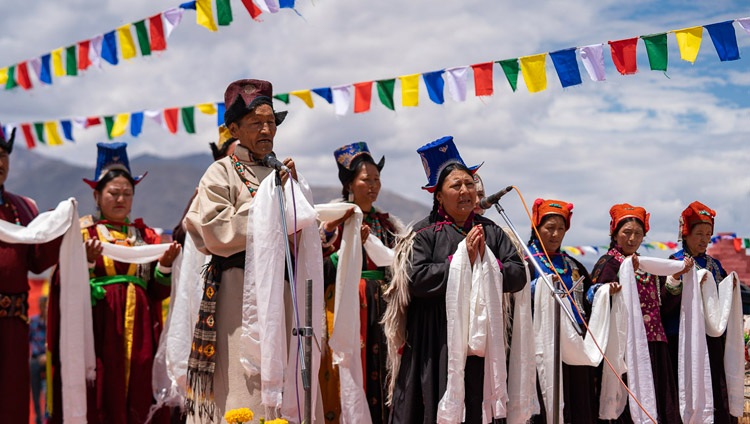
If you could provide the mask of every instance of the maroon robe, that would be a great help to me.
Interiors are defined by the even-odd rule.
[[[12,423],[29,423],[30,390],[29,353],[29,327],[27,321],[18,317],[0,318],[0,377],[0,411],[2,411],[2,421]],[[0,295],[10,295],[27,294],[30,288],[28,281],[28,272],[40,273],[57,263],[62,236],[54,241],[41,245],[11,244],[0,242]],[[16,214],[11,205],[15,206],[20,224],[26,226],[38,213],[36,206],[32,200],[6,192],[0,187],[4,204],[0,206],[0,219],[13,223],[16,221]]]
[[[105,291],[104,299],[98,300],[92,308],[96,366],[96,382],[87,390],[87,423],[142,423],[146,421],[153,402],[152,377],[153,362],[162,328],[162,301],[170,296],[170,285],[157,282],[154,273],[156,266],[155,262],[148,265],[147,290],[135,285],[135,306],[129,378],[126,384],[125,336],[124,332],[127,301],[128,284],[112,284],[103,287]],[[48,343],[52,358],[52,380],[53,400],[49,423],[61,423],[63,417],[62,386],[59,357],[60,312],[59,301],[59,278],[54,278],[50,293],[48,335]],[[96,260],[91,277],[108,276],[103,255]],[[145,227],[140,230],[144,240],[149,244],[158,243],[158,236],[149,228]],[[113,261],[116,275],[127,275],[131,264]],[[169,421],[169,411],[163,408],[150,422],[155,423]],[[85,238],[97,236],[96,224],[82,230]]]

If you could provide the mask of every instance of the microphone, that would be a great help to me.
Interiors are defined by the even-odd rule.
[[[282,162],[277,159],[274,153],[270,153],[262,158],[261,163],[265,166],[274,169],[278,171],[285,171],[289,174],[289,168],[285,166]]]
[[[509,192],[512,191],[513,187],[509,186],[489,196],[482,198],[479,203],[479,207],[483,209],[488,209],[492,207],[492,205],[496,204],[500,199],[502,197]]]

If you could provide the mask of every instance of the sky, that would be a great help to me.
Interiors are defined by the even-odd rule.
[[[548,89],[530,94],[520,78],[517,92],[512,92],[499,67],[495,66],[495,95],[475,98],[470,76],[468,100],[455,103],[447,93],[444,105],[432,104],[421,81],[419,107],[401,108],[399,93],[395,112],[382,107],[374,94],[371,112],[336,117],[333,107],[314,94],[314,110],[293,97],[289,105],[275,103],[276,109],[290,111],[276,135],[275,150],[280,157],[292,156],[299,170],[312,185],[339,185],[332,152],[344,144],[365,140],[376,159],[384,154],[383,187],[429,205],[432,196],[419,188],[427,182],[416,148],[445,135],[452,135],[467,165],[484,162],[480,172],[489,193],[514,184],[530,206],[537,197],[563,199],[575,205],[572,226],[564,245],[607,245],[610,206],[624,202],[644,206],[651,214],[651,229],[645,241],[676,241],[679,213],[695,199],[717,210],[716,231],[736,232],[740,237],[750,237],[750,184],[748,139],[750,124],[750,36],[735,24],[742,60],[721,63],[706,30],[696,64],[681,61],[674,34],[669,34],[669,67],[667,73],[650,71],[643,42],[638,43],[638,74],[619,76],[605,47],[606,82],[592,82],[578,59],[584,84],[562,90],[551,61],[547,60]],[[195,11],[188,10],[168,41],[166,52],[88,71],[80,77],[57,79],[52,86],[0,92],[0,119],[4,124],[103,115],[221,101],[226,86],[236,78],[270,79],[276,92],[334,86],[542,53],[750,16],[746,2],[721,0],[709,2],[585,0],[504,2],[481,0],[438,2],[431,0],[383,0],[375,1],[297,0],[297,13],[287,9],[262,16],[263,22],[252,21],[238,0],[232,0],[234,23],[213,33],[195,24]],[[177,6],[180,1],[127,0],[70,0],[55,2],[1,0],[0,67],[20,62]],[[207,143],[217,138],[216,117],[196,113],[197,135],[172,134],[147,119],[141,137],[123,137],[131,156],[147,154],[173,158],[208,151]],[[97,142],[107,141],[102,127],[75,131],[76,142],[35,149],[45,156],[94,167]],[[511,193],[501,203],[522,235],[528,236],[529,223],[518,195]],[[494,210],[487,216],[501,221]]]

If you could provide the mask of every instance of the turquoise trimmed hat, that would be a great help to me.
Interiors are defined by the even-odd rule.
[[[334,154],[337,164],[351,171],[351,165],[355,158],[361,155],[365,155],[369,156],[373,159],[366,142],[356,142],[341,147],[335,150]],[[384,167],[384,155],[376,165],[379,171]]]
[[[422,161],[428,181],[428,184],[421,188],[431,193],[435,191],[436,185],[440,174],[445,167],[453,163],[457,163],[466,166],[459,153],[454,143],[452,136],[446,136],[429,143],[417,149]],[[471,167],[467,167],[473,175],[483,164],[483,163]]]
[[[93,180],[83,179],[92,189],[95,189],[99,181],[110,171],[119,169],[127,172],[133,179],[136,185],[145,177],[147,173],[136,177],[132,175],[126,150],[127,144],[123,142],[117,142],[115,143],[97,143],[98,153],[95,174]]]

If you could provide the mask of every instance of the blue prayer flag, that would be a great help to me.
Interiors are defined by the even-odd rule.
[[[548,53],[552,60],[562,86],[564,88],[575,85],[581,84],[582,82],[576,56],[576,48],[570,48]]]
[[[144,112],[135,112],[131,114],[130,121],[130,132],[132,137],[138,137],[142,131],[142,127],[144,118]]]
[[[295,4],[295,0],[280,0],[279,3],[280,8],[290,8],[294,9]]]
[[[312,91],[324,99],[330,104],[334,103],[333,102],[332,91],[330,87],[326,87],[322,88],[318,88],[312,89]]]
[[[439,70],[422,74],[423,79],[427,88],[428,93],[429,97],[434,103],[439,104],[444,104],[444,79],[441,77],[445,70]]]
[[[196,1],[194,0],[192,1],[190,1],[180,4],[179,8],[184,9],[196,10]]]
[[[118,65],[116,35],[114,30],[104,34],[102,45],[101,58],[113,65]]]
[[[39,78],[41,82],[48,84],[52,84],[51,68],[50,67],[51,54],[47,54],[41,56],[41,67],[40,74]]]
[[[73,142],[75,141],[72,135],[72,128],[71,121],[69,120],[64,120],[59,122],[63,130],[64,137],[68,140]]]
[[[739,51],[735,31],[733,25],[733,21],[726,21],[726,22],[704,25],[711,37],[713,43],[721,61],[731,61],[740,59]]]

